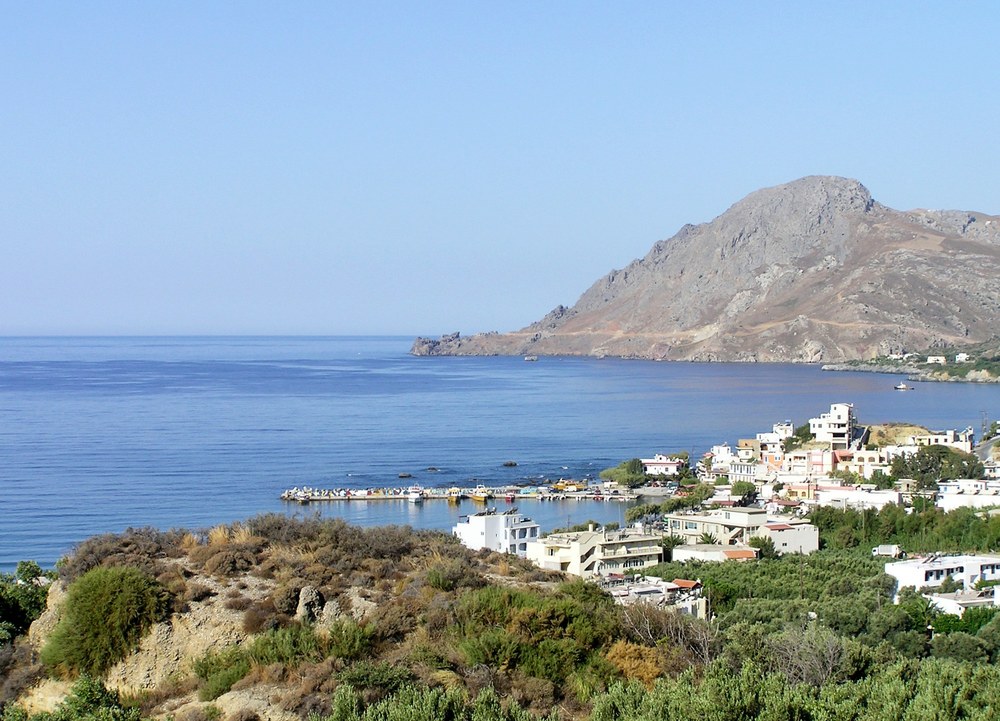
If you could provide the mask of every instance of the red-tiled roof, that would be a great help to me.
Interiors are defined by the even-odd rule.
[[[701,587],[701,582],[696,580],[678,579],[674,579],[672,583],[678,586],[678,587],[690,589]]]
[[[756,559],[756,552],[752,550],[727,550],[723,552],[727,559],[737,560],[744,559]]]
[[[775,523],[771,524],[766,524],[766,528],[773,530],[789,530],[793,528],[791,525],[782,523]]]

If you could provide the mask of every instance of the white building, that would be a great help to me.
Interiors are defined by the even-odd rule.
[[[592,530],[580,532],[552,534],[527,544],[526,557],[542,569],[560,571],[585,578],[633,572],[658,564],[662,557],[661,538],[660,534],[646,534],[637,529],[629,528],[615,531]]]
[[[823,487],[815,491],[815,500],[818,505],[839,508],[851,508],[859,510],[870,509],[878,510],[889,504],[902,505],[902,495],[897,489],[879,490],[869,487],[844,486],[842,487]]]
[[[498,514],[495,509],[490,509],[464,517],[453,528],[453,535],[457,537],[463,545],[473,550],[487,549],[526,557],[528,542],[538,540],[540,525],[525,517],[514,508]]]
[[[944,511],[950,511],[960,507],[981,508],[996,506],[1000,506],[1000,481],[994,480],[958,479],[950,481],[942,481],[938,483],[938,491],[936,505]]]
[[[969,427],[962,431],[950,430],[935,432],[923,435],[914,435],[907,438],[907,445],[919,447],[924,446],[938,445],[950,447],[971,454],[974,444],[974,430]]]
[[[665,475],[670,476],[677,475],[681,469],[687,467],[687,460],[661,454],[655,454],[652,459],[640,459],[646,474],[653,475]]]
[[[959,583],[966,589],[970,589],[980,580],[988,581],[1000,578],[1000,555],[949,555],[933,554],[929,556],[885,563],[885,573],[897,579],[897,598],[899,589],[906,587],[922,588],[939,586],[947,577]]]
[[[751,561],[756,559],[758,555],[757,549],[743,545],[694,544],[679,546],[673,549],[672,554],[673,561],[682,562],[693,560],[707,562],[744,561]]]
[[[956,354],[955,359],[955,363],[964,363],[969,362],[970,358],[970,354],[963,352]]]
[[[774,544],[775,551],[780,555],[791,553],[810,554],[819,550],[819,530],[814,524],[795,519],[785,521],[771,520],[760,529],[759,535],[771,539]]]
[[[945,356],[928,356],[926,362],[928,364],[933,364],[946,365],[947,361]]]
[[[846,449],[850,447],[854,438],[856,425],[852,404],[844,403],[831,404],[830,412],[822,414],[818,417],[809,420],[810,432],[818,442],[829,443],[831,450]]]
[[[751,537],[760,535],[760,530],[767,522],[767,512],[762,508],[741,508],[720,509],[694,514],[669,514],[664,516],[667,534],[685,537],[685,544],[698,544],[703,535],[713,536],[718,544],[729,545],[736,543],[746,543]]]
[[[1000,586],[995,586],[979,590],[975,589],[965,589],[952,593],[932,593],[922,595],[931,601],[939,611],[961,617],[965,611],[971,608],[993,608],[1000,605]]]

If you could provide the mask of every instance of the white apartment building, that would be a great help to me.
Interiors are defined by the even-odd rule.
[[[996,506],[1000,506],[1000,481],[994,480],[958,479],[950,481],[942,481],[938,483],[938,490],[936,505],[944,511],[950,511],[960,507],[981,508]]]
[[[527,544],[526,557],[542,569],[560,571],[585,578],[633,572],[658,564],[662,559],[661,534],[645,534],[639,529],[628,528],[614,531],[592,530],[580,532],[552,534]]]
[[[765,509],[755,508],[727,508],[692,514],[669,514],[664,516],[667,533],[684,537],[686,544],[698,544],[704,533],[713,536],[718,544],[727,545],[738,543],[745,543],[753,536],[761,535],[760,530],[768,521]]]
[[[846,449],[850,447],[854,438],[856,423],[852,404],[844,403],[831,404],[830,412],[822,414],[818,417],[810,419],[809,424],[811,433],[817,441],[830,444],[831,450]]]
[[[453,527],[453,535],[457,537],[464,546],[473,550],[487,549],[526,557],[528,543],[539,538],[539,524],[520,514],[515,508],[499,513],[494,508],[460,518],[458,525]]]
[[[1000,578],[1000,555],[949,555],[933,554],[929,556],[885,563],[885,573],[897,579],[896,597],[900,588],[909,587],[919,588],[939,586],[947,577],[962,584],[965,589],[970,589],[980,580],[988,581]]]

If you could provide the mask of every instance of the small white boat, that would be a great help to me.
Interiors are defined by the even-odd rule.
[[[418,485],[413,485],[408,488],[406,494],[407,500],[412,503],[421,503],[424,499],[424,489]]]
[[[533,362],[538,361],[538,356],[536,355],[527,355],[524,357],[524,361]]]
[[[905,383],[900,383],[894,386],[894,390],[900,391],[904,391],[913,390],[913,388],[909,386]]]

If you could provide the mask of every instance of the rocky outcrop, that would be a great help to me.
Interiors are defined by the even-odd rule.
[[[902,350],[978,342],[1000,333],[1000,219],[978,213],[922,210],[900,212],[879,204],[859,181],[835,177],[815,176],[753,193],[707,224],[685,226],[669,240],[657,242],[646,256],[598,280],[571,308],[560,306],[535,323],[517,332],[480,334],[463,338],[458,332],[435,340],[418,338],[411,351],[417,355],[580,355],[683,360],[833,362],[868,358]]]

